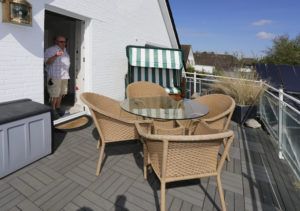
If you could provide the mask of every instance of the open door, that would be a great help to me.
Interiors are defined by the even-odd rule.
[[[44,47],[45,49],[53,45],[54,45],[54,40],[57,35],[62,35],[66,37],[67,41],[66,49],[70,56],[71,63],[69,72],[70,74],[70,79],[68,85],[68,94],[64,97],[62,101],[61,108],[65,110],[65,114],[64,117],[83,111],[83,105],[79,98],[80,93],[84,91],[84,64],[83,66],[84,58],[84,21],[49,11],[45,11],[45,28]],[[49,104],[49,96],[47,90],[46,82],[47,78],[47,74],[44,70],[45,78],[44,76],[45,98],[45,104]]]

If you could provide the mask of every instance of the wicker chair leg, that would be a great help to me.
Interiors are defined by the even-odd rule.
[[[161,197],[160,208],[161,211],[165,211],[166,209],[165,205],[166,203],[165,198],[166,198],[165,194],[167,193],[165,193],[166,183],[162,181],[161,182],[161,194],[160,192]]]
[[[101,148],[100,147],[100,140],[99,138],[97,145],[97,149]]]
[[[99,154],[99,157],[97,165],[96,174],[98,177],[100,175],[101,167],[102,162],[104,155],[105,144],[102,145],[104,146],[101,146]]]
[[[147,179],[147,169],[149,162],[148,153],[146,148],[146,144],[144,143],[143,142],[143,147],[144,161],[143,171],[144,175],[144,179]]]
[[[222,211],[226,211],[226,206],[224,198],[224,194],[221,182],[220,175],[218,175],[217,178],[217,183],[219,195],[221,203],[222,209]]]
[[[227,161],[231,161],[230,160],[229,151],[226,157]],[[226,142],[226,139],[223,139],[223,144],[225,149]]]

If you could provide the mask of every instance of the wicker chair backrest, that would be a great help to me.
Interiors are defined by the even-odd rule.
[[[209,94],[211,95],[207,95],[201,96],[193,100],[202,104],[207,105],[209,109],[209,113],[202,118],[202,120],[206,121],[206,123],[210,125],[211,128],[223,130],[229,129],[228,128],[231,118],[233,112],[235,107],[235,102],[232,97],[228,95],[220,94]]]
[[[134,82],[128,85],[127,88],[127,97],[130,98],[152,97],[163,96],[168,96],[168,94],[163,87],[162,87],[158,84],[153,83],[145,81],[137,81],[139,82]]]
[[[138,138],[138,134],[133,123],[127,122],[130,120],[136,120],[136,117],[126,112],[121,109],[119,101],[110,98],[99,94],[86,92],[81,94],[81,99],[88,107],[92,115],[95,124],[100,135],[102,141],[106,142],[110,142],[126,140],[134,139]]]
[[[204,175],[208,176],[217,174],[218,169],[221,169],[224,162],[225,157],[228,150],[223,154],[221,158],[223,161],[219,163],[218,156],[220,147],[224,139],[228,140],[228,148],[232,141],[233,135],[233,131],[220,132],[217,130],[207,128],[204,135],[158,135],[147,133],[147,130],[143,129],[140,125],[137,125],[138,132],[145,141],[153,169],[159,177],[164,177],[167,181],[178,180],[186,178],[194,178],[198,176]]]

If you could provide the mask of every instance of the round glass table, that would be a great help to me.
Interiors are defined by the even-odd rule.
[[[170,97],[166,96],[162,96],[160,97],[156,97],[134,98],[126,99],[120,103],[121,108],[130,113],[148,118],[170,120],[174,120],[193,119],[201,117],[207,114],[209,110],[207,106],[191,100],[185,99],[178,101],[175,100]]]

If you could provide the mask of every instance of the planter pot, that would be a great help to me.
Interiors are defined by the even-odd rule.
[[[232,120],[239,124],[243,124],[246,120],[251,118],[255,118],[257,114],[257,106],[255,105],[236,105],[235,109],[232,116]]]

